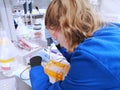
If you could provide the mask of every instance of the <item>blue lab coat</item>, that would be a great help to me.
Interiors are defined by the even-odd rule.
[[[70,54],[68,54],[64,51],[62,51],[63,55],[67,58],[67,61],[69,58],[70,68],[70,69],[67,75],[63,81],[58,81],[53,84],[49,82],[49,78],[48,77],[44,72],[44,70],[42,66],[36,66],[31,68],[30,74],[30,78],[32,86],[32,90],[120,90],[120,29],[119,24],[117,27],[117,24],[110,24],[110,25],[102,27],[101,29],[96,31],[93,35],[92,37],[88,38],[83,42],[79,44],[77,48],[75,48],[74,52]]]

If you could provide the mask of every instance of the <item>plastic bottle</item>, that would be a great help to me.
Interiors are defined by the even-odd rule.
[[[7,36],[6,32],[4,30],[0,30],[0,72],[1,70],[3,74],[7,76],[11,76],[13,74],[13,70],[16,69],[17,64],[17,60],[16,62],[15,58],[18,52],[17,49],[11,41]]]

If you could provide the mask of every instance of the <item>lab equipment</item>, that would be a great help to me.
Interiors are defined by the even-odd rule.
[[[67,61],[66,63],[65,60],[63,60],[60,62],[56,60],[50,60],[44,67],[45,73],[49,76],[51,84],[52,83],[53,83],[59,80],[64,80],[64,78],[68,72],[68,71],[70,67]]]

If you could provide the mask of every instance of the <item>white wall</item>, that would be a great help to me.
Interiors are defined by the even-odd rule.
[[[102,0],[102,2],[101,6],[102,4],[101,8],[101,12],[107,14],[107,13],[110,14],[119,14],[120,16],[120,0]]]
[[[104,16],[103,20],[104,19],[106,21],[119,22],[120,24],[120,0],[102,0],[101,6],[101,10],[100,8],[101,12],[100,10],[102,16]]]

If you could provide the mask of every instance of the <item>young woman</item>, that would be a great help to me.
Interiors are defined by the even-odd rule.
[[[70,64],[70,69],[67,75],[63,81],[59,81],[52,84],[49,81],[49,80],[48,76],[44,73],[44,69],[41,65],[41,58],[39,57],[34,57],[30,60],[31,64],[30,78],[31,80],[32,90],[120,90],[120,29],[119,24],[110,23],[104,24],[90,6],[88,0],[52,0],[47,10],[45,19],[45,23],[46,27],[53,38],[57,40],[60,44],[59,50],[61,51],[66,58]]]

